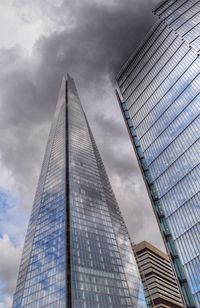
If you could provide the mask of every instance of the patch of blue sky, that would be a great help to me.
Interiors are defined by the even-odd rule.
[[[21,244],[23,240],[25,232],[27,219],[27,215],[21,210],[20,209],[20,199],[18,195],[17,194],[5,189],[0,187],[0,237],[3,237],[4,234],[7,234],[14,245],[16,246]]]
[[[5,284],[1,279],[0,281],[0,304],[4,302],[4,298],[5,292],[4,293]]]

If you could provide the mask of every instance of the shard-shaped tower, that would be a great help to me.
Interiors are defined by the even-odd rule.
[[[38,308],[42,307],[55,308],[86,308],[146,307],[138,271],[125,225],[107,176],[99,153],[84,112],[81,105],[73,79],[68,76],[68,80],[63,79],[55,114],[48,142],[25,242],[13,304],[13,308],[24,307]]]

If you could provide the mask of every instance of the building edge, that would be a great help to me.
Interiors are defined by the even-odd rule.
[[[187,281],[186,276],[177,251],[173,241],[171,233],[162,208],[162,205],[159,203],[155,203],[159,201],[153,196],[156,195],[156,190],[154,186],[151,182],[149,171],[146,164],[143,152],[141,148],[140,143],[134,130],[133,125],[129,120],[129,115],[126,115],[126,103],[121,99],[120,95],[120,91],[116,89],[115,92],[119,106],[123,115],[124,121],[130,137],[131,141],[142,175],[152,207],[158,224],[161,235],[163,239],[168,256],[169,256],[174,274],[177,280],[177,283],[179,287],[181,296],[185,307],[190,308],[197,308],[194,302],[194,300]],[[116,79],[117,80],[120,74],[119,74]]]
[[[66,294],[67,302],[70,308],[72,307],[72,292],[71,265],[71,249],[70,224],[71,226],[70,217],[70,200],[69,196],[70,196],[69,192],[70,188],[69,181],[69,138],[67,134],[69,130],[68,128],[69,124],[68,117],[68,86],[69,88],[68,79],[69,75],[67,75],[67,79],[63,77],[63,78],[65,82],[65,111],[66,115],[65,120],[65,135],[66,133],[65,141],[65,145],[66,149],[65,154],[65,162],[66,166],[65,171],[65,177],[66,181],[65,190],[65,198],[66,202],[65,207],[65,222],[66,220],[65,227],[65,233],[66,239],[65,246],[66,256],[65,260],[66,264]]]

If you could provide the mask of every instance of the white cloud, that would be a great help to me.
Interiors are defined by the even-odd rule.
[[[0,301],[0,308],[10,308],[12,304],[12,297],[10,296],[5,296],[4,300],[5,301],[1,303]]]
[[[5,167],[1,160],[1,155],[0,158],[0,168],[1,172],[0,181],[0,187],[4,187],[4,189],[11,190],[15,189],[14,188],[14,178],[12,172],[7,168],[5,168]]]
[[[5,308],[10,307],[11,301],[12,301],[12,297],[16,284],[17,274],[18,272],[19,262],[21,255],[21,247],[15,247],[12,243],[8,235],[4,234],[2,238],[0,238],[0,271],[0,280],[5,286],[3,289],[3,294],[1,294],[0,298],[4,297],[3,298],[3,302],[0,302],[0,308]]]
[[[41,26],[40,21],[28,24],[24,24],[18,14],[17,10],[15,10],[12,4],[12,1],[1,1],[0,6],[0,36],[1,38],[0,47],[11,47],[15,45],[19,45],[23,46],[25,50],[30,53],[35,42],[41,34]]]

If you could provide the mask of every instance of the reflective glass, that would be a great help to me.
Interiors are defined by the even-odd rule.
[[[174,1],[168,1],[153,12],[166,22],[170,27],[171,27],[181,35],[187,42],[193,46],[195,50],[200,51],[200,36],[199,32],[200,26],[200,18],[199,14],[200,10],[200,0],[178,0]]]
[[[161,18],[161,23],[156,25],[138,50],[131,58],[131,62],[123,67],[117,80],[123,99],[127,107],[124,115],[130,129],[131,136],[144,173],[144,177],[148,184],[150,193],[154,201],[155,209],[158,203],[162,211],[158,219],[166,241],[170,245],[169,237],[171,236],[184,270],[189,285],[197,306],[200,306],[200,230],[199,226],[200,216],[200,204],[199,200],[200,186],[200,88],[200,60],[197,52],[200,48],[200,34],[200,1],[196,0],[168,0],[157,6],[154,12]]]
[[[64,308],[70,307],[77,308],[113,308],[131,307],[146,308],[146,304],[139,274],[126,227],[111,187],[102,161],[84,112],[82,108],[74,82],[69,76],[67,82],[64,78],[62,85],[47,147],[28,229],[12,308],[26,307],[35,308],[49,307]]]

